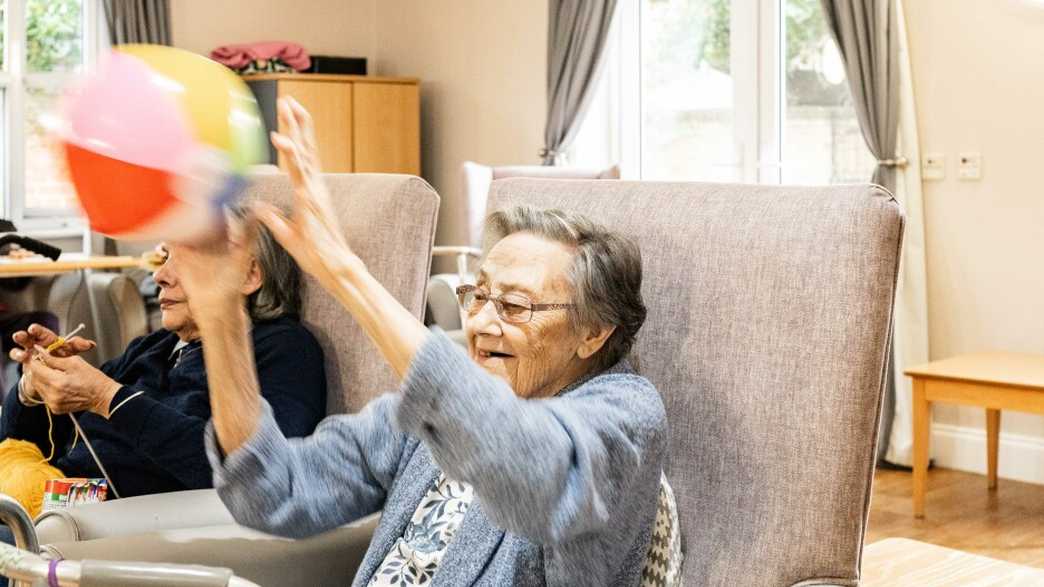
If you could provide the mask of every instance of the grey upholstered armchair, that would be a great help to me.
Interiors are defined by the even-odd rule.
[[[494,182],[489,208],[496,209],[519,203],[578,210],[636,238],[644,253],[644,292],[650,314],[636,344],[639,367],[662,391],[670,420],[671,452],[667,474],[677,497],[685,551],[684,576],[687,585],[856,585],[870,496],[885,361],[903,225],[902,212],[887,192],[871,186],[810,187],[512,179]],[[268,584],[341,584],[351,575],[352,545],[365,541],[365,527],[312,539],[315,548],[291,552],[297,543],[244,535],[237,544],[247,555],[188,559],[168,556],[154,559],[228,566],[241,575]],[[219,543],[203,534],[156,533],[164,546],[204,553]],[[271,568],[274,555],[294,563],[288,569]],[[131,541],[126,558],[138,558],[144,548]],[[91,551],[82,547],[62,553],[75,557]],[[419,308],[421,288],[409,300]]]
[[[635,345],[640,369],[661,391],[668,413],[671,441],[667,475],[677,497],[685,556],[684,575],[686,585],[856,585],[868,511],[884,373],[904,217],[894,199],[882,189],[866,185],[815,187],[636,182],[598,182],[514,179],[493,182],[490,210],[521,203],[576,210],[636,238],[643,252],[643,293],[650,313]]]
[[[238,574],[262,585],[341,585],[362,558],[376,519],[370,518],[313,539],[293,541],[252,531],[235,524],[213,490],[197,490],[131,498],[43,514],[35,521],[40,543],[48,555],[73,560],[88,558],[196,564],[231,568]],[[356,174],[326,176],[340,222],[353,249],[364,261],[371,272],[417,317],[422,315],[439,201],[438,196],[424,180],[405,175]],[[325,350],[328,385],[328,413],[356,412],[377,394],[396,388],[396,377],[348,313],[309,278],[305,287],[303,319]],[[282,175],[267,174],[255,176],[249,197],[288,203],[292,193],[288,179]]]

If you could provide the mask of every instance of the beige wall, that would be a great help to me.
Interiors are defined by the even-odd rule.
[[[422,173],[443,197],[437,243],[463,244],[465,220],[451,213],[462,208],[450,202],[461,193],[460,165],[468,159],[490,164],[539,164],[545,113],[547,2],[533,0],[504,2],[483,0],[174,0],[171,4],[174,45],[205,54],[218,45],[257,40],[288,40],[300,42],[311,52],[367,56],[372,74],[414,76],[422,80]]]
[[[924,189],[931,353],[933,359],[979,350],[1004,350],[1044,354],[1044,91],[1044,2],[1037,0],[905,0],[922,153],[938,152],[947,155],[947,179],[924,182]],[[1001,431],[1044,438],[1044,417],[1005,412]],[[936,422],[983,428],[985,419],[980,410],[942,406],[935,411]],[[982,181],[970,182],[956,180],[956,159],[961,151],[980,151],[984,160]]]
[[[451,200],[461,193],[460,165],[468,159],[488,164],[538,164],[546,106],[546,43],[547,9],[544,1],[432,0],[382,0],[377,3],[377,33],[376,72],[382,75],[416,76],[422,80],[422,173],[442,197],[437,243],[463,244],[464,219],[453,214]]]
[[[376,41],[374,22],[375,0],[174,0],[170,2],[173,40],[175,46],[203,54],[221,45],[257,41],[280,40],[299,42],[311,53],[372,57]]]
[[[1044,353],[1044,260],[1044,206],[1043,170],[1044,135],[1044,0],[906,0],[922,153],[941,152],[947,156],[947,179],[924,185],[931,358],[988,349]],[[453,216],[450,201],[461,194],[460,164],[469,159],[491,164],[538,163],[545,112],[547,3],[541,1],[435,0],[176,0],[171,3],[175,45],[204,53],[218,44],[265,39],[299,40],[312,52],[369,56],[372,73],[415,76],[422,80],[422,173],[444,198],[437,242],[460,243],[464,219]],[[1005,413],[1002,431],[1044,438],[1044,417]],[[956,180],[956,158],[963,150],[983,153],[983,179],[977,183]],[[981,411],[942,406],[936,410],[936,422],[983,427]]]

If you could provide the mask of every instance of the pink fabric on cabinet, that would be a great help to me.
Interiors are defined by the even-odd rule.
[[[277,41],[267,41],[220,46],[211,52],[210,57],[232,69],[236,70],[241,69],[253,61],[278,58],[297,71],[302,71],[310,68],[311,62],[308,52],[299,44],[291,42]]]

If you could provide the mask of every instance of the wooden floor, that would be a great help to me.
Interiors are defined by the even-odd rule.
[[[866,544],[890,537],[905,537],[1025,565],[1044,568],[1044,486],[999,479],[997,491],[988,491],[985,476],[943,469],[931,469],[929,475],[924,519],[916,520],[912,514],[912,480],[909,471],[879,470],[875,478]]]

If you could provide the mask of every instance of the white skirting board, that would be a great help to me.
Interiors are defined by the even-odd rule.
[[[958,426],[947,424],[933,423],[930,452],[936,466],[986,475],[986,434],[984,429]],[[1009,479],[1039,484],[1044,484],[1044,438],[1012,434],[1007,434],[1002,431],[999,438],[998,477],[1002,479]]]

